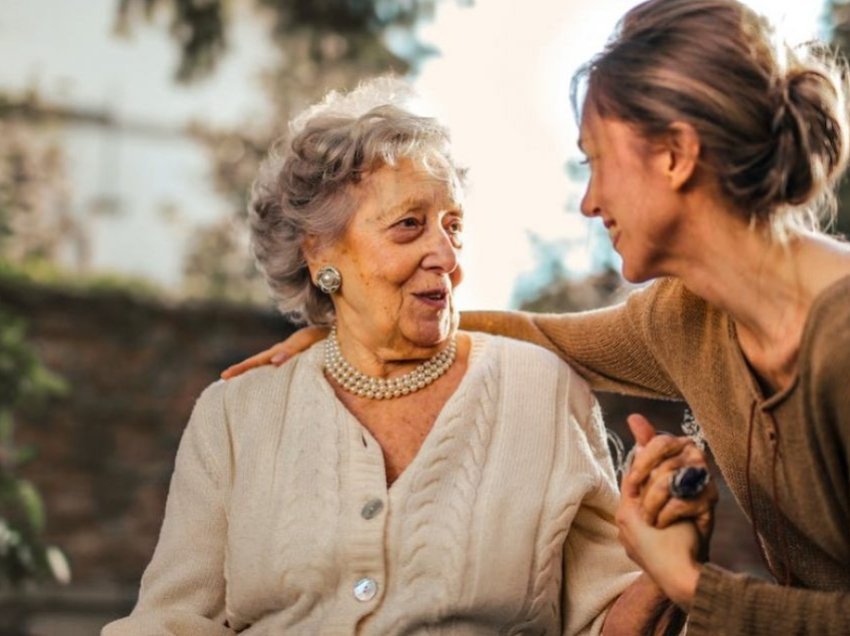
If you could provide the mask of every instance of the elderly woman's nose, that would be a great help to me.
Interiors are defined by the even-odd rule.
[[[455,270],[458,265],[458,251],[453,238],[445,228],[435,228],[429,234],[427,247],[428,251],[423,262],[423,266],[428,267],[433,267],[449,273]]]

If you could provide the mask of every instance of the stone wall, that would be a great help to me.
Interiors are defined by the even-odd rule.
[[[76,597],[82,589],[88,606],[101,606],[106,613],[110,606],[126,606],[137,587],[142,570],[150,558],[158,533],[177,444],[197,395],[228,365],[260,350],[292,330],[283,318],[271,312],[217,305],[170,305],[137,299],[117,292],[76,292],[0,281],[0,308],[23,317],[28,325],[28,335],[46,365],[65,379],[70,389],[68,397],[56,399],[38,414],[20,419],[18,443],[36,445],[39,455],[25,470],[45,496],[48,513],[48,539],[62,547],[69,559],[75,579],[71,590],[47,591],[58,598],[53,605],[69,604],[59,598]]]
[[[0,308],[24,316],[29,326],[29,336],[46,365],[65,378],[71,388],[68,397],[54,400],[42,414],[21,422],[19,440],[37,446],[40,455],[26,470],[44,494],[47,503],[49,539],[64,548],[72,566],[75,582],[70,590],[47,590],[29,599],[29,607],[43,618],[49,611],[73,613],[76,608],[106,617],[128,609],[143,569],[151,555],[159,529],[176,447],[196,397],[228,365],[262,349],[291,331],[291,325],[274,313],[216,305],[170,305],[137,299],[119,292],[71,292],[41,286],[0,282]],[[722,503],[714,559],[737,569],[760,571],[748,526],[726,492]],[[624,434],[622,423],[627,413],[638,409],[673,429],[681,417],[681,406],[628,400],[607,396],[602,404],[613,428]]]

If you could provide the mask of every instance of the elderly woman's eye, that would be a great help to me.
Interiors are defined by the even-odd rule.
[[[406,217],[397,223],[398,226],[407,229],[414,229],[418,228],[420,224],[419,220],[414,217]]]

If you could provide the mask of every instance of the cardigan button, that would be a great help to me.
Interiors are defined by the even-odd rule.
[[[378,587],[377,582],[373,579],[369,577],[365,577],[355,582],[353,589],[353,595],[358,601],[367,602],[371,600],[376,596]]]
[[[379,514],[383,508],[384,505],[381,499],[372,499],[365,504],[361,510],[361,517],[367,520],[370,520]]]

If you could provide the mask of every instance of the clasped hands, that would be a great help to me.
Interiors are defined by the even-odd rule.
[[[645,571],[665,595],[685,611],[689,610],[698,583],[700,563],[708,559],[708,546],[713,528],[714,508],[718,498],[716,485],[711,480],[697,497],[687,500],[671,496],[670,481],[679,468],[691,466],[707,469],[705,456],[690,438],[658,434],[648,420],[640,415],[632,415],[627,419],[636,444],[632,462],[622,480],[620,502],[615,518],[619,531],[619,538],[629,557]]]

